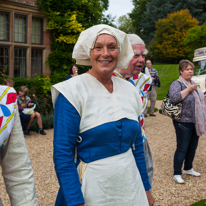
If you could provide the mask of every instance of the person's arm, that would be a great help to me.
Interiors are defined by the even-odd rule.
[[[147,77],[149,78],[147,82],[145,83],[145,87],[143,91],[144,95],[146,96],[147,95],[150,90],[151,92],[152,83],[152,79],[150,75]]]
[[[155,70],[156,73],[155,76],[158,76],[158,73],[156,69]]]
[[[193,85],[190,85],[189,87],[182,90],[182,87],[180,82],[178,81],[174,81],[171,85],[169,89],[169,96],[172,102],[174,103],[178,103],[185,99],[189,93],[193,91],[197,88],[197,84]]]
[[[152,69],[155,73],[152,78],[153,82],[155,82],[157,80],[158,74],[156,69],[152,68]]]
[[[27,108],[32,108],[34,104],[34,102],[33,104],[30,98],[30,97],[27,96],[25,97],[28,103],[27,104]]]
[[[197,89],[197,84],[193,85],[191,85],[187,88],[181,91],[181,94],[183,101],[189,93]]]
[[[17,103],[18,109],[19,111],[23,111],[25,109],[22,107],[21,106],[18,100],[17,99]]]
[[[141,178],[144,186],[145,190],[146,191],[152,188],[150,184],[147,170],[146,166],[146,162],[144,153],[144,149],[142,133],[140,123],[138,125],[138,130],[139,130],[134,143],[134,148],[132,149],[135,160],[140,173]]]
[[[144,152],[143,140],[140,123],[138,125],[139,132],[138,132],[134,145],[135,149],[136,150],[132,149],[135,160],[140,173],[141,178],[145,189],[149,204],[149,206],[153,206],[155,201],[150,192],[151,186],[149,180],[148,174],[146,166],[146,162]]]
[[[183,99],[182,100],[181,89],[181,83],[177,81],[175,81],[170,85],[169,92],[169,96],[171,100],[171,102],[176,103],[178,103],[182,101]]]
[[[153,206],[155,202],[155,200],[149,190],[147,190],[146,193],[149,204],[149,206]]]
[[[67,205],[74,205],[83,204],[84,200],[78,175],[74,160],[75,148],[77,140],[79,133],[80,115],[79,114],[71,103],[60,93],[55,104],[54,127],[54,142],[53,140],[54,147],[54,151],[53,158],[55,166],[55,169],[60,186],[62,192],[66,202],[67,202]]]
[[[36,194],[34,177],[33,176],[33,171],[26,146],[22,129],[19,117],[18,110],[17,110],[14,118],[14,124],[8,141],[4,148],[0,151],[2,160],[1,163],[2,169],[2,173],[6,187],[6,189],[10,199],[11,205],[26,206],[26,205],[33,206],[39,205]]]

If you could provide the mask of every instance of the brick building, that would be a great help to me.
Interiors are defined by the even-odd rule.
[[[0,0],[0,75],[3,73],[11,77],[27,76],[31,77],[37,74],[50,75],[50,71],[49,66],[45,64],[45,63],[50,52],[50,32],[46,30],[47,20],[48,19],[44,18],[37,5],[35,0]]]

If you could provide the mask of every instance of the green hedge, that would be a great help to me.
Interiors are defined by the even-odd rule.
[[[21,86],[25,86],[29,88],[29,92],[28,96],[32,99],[30,100],[38,103],[38,107],[34,110],[40,113],[42,118],[43,128],[46,129],[53,128],[54,112],[52,104],[51,91],[51,85],[52,87],[51,78],[49,77],[45,77],[42,75],[37,75],[36,77],[32,78],[27,77],[22,79],[19,77],[12,78],[15,83],[14,89],[18,92],[18,90]],[[36,120],[35,118],[31,125],[31,130],[36,131],[37,131],[37,125]],[[0,77],[0,84],[4,84],[5,80],[9,78],[8,76],[3,76],[5,77]]]
[[[29,91],[29,93],[28,95],[31,99],[31,101],[39,103],[38,104],[38,108],[37,106],[36,111],[40,112],[43,115],[53,112],[53,109],[51,95],[51,87],[52,85],[50,77],[45,77],[42,75],[37,75],[36,77],[32,78],[27,77],[22,79],[21,79],[18,77],[13,78],[13,80],[15,83],[14,90],[15,88],[18,93],[18,89],[22,86],[24,86],[28,87]],[[5,76],[0,78],[0,84],[4,84],[3,83],[8,77]]]

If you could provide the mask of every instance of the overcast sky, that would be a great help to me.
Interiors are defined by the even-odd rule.
[[[117,18],[128,13],[130,13],[133,8],[133,6],[131,0],[109,0],[109,7],[107,11],[105,12],[106,16],[108,14],[112,14],[112,16],[116,15],[116,20],[119,19]]]

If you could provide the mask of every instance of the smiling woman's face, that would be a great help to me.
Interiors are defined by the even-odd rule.
[[[102,34],[97,37],[94,47],[91,51],[90,54],[92,66],[92,69],[95,74],[95,75],[99,75],[101,76],[107,74],[112,74],[112,72],[116,69],[118,61],[119,51],[116,40],[113,36],[106,34]]]
[[[73,65],[72,70],[73,75],[76,73],[78,73],[78,69],[75,65],[74,67]]]

